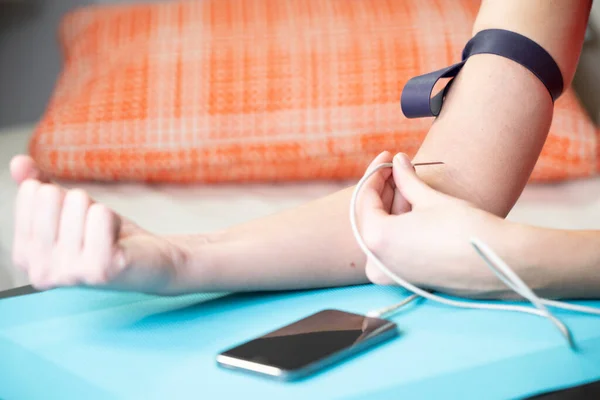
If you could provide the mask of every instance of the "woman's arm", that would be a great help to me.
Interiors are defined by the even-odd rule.
[[[546,88],[530,71],[512,61],[494,55],[476,55],[468,61],[458,76],[439,116],[433,125],[414,161],[421,162],[444,160],[445,167],[422,167],[418,171],[422,179],[438,190],[469,201],[479,207],[501,216],[506,215],[522,192],[538,157],[550,127],[553,106]],[[210,282],[209,286],[243,288],[280,288],[335,285],[364,282],[365,258],[352,235],[348,218],[349,202],[353,187],[293,210],[254,221],[211,236],[211,246],[192,248],[192,262],[187,270],[196,282]],[[592,1],[551,0],[484,0],[474,27],[474,33],[487,28],[504,28],[524,34],[544,47],[560,66],[566,87],[571,82],[578,60]],[[403,198],[396,195],[394,211],[398,213],[406,210]]]
[[[514,242],[522,239],[521,245],[505,258],[532,288],[539,296],[553,298],[600,298],[600,231],[575,231],[550,229],[519,225],[515,225],[512,231],[519,232],[519,236],[505,237],[506,241]]]
[[[520,297],[511,290],[490,270],[471,245],[469,240],[476,238],[485,242],[540,296],[554,298],[600,298],[600,231],[574,231],[539,228],[509,221],[475,207],[469,203],[436,191],[419,179],[406,156],[400,155],[394,159],[393,179],[412,208],[411,212],[400,215],[387,214],[379,195],[381,183],[389,174],[389,170],[382,170],[367,182],[362,193],[363,199],[357,210],[361,234],[367,247],[391,270],[404,279],[425,289],[474,298],[511,298]],[[384,285],[395,283],[374,264],[369,262],[366,272],[372,282]],[[390,162],[392,157],[384,152],[372,163]],[[398,248],[411,248],[412,252],[398,251]]]
[[[547,136],[552,118],[553,104],[546,88],[531,72],[515,62],[495,55],[482,54],[470,57],[453,85],[440,115],[435,121],[414,161],[444,160],[447,168],[423,169],[421,177],[432,186],[441,191],[470,201],[482,208],[501,216],[507,215],[521,193],[535,165]],[[548,0],[483,0],[473,31],[474,34],[484,29],[497,28],[511,30],[529,37],[547,50],[561,68],[565,87],[570,86],[578,61],[592,1]]]
[[[366,259],[352,236],[348,215],[352,187],[295,209],[253,221],[213,234],[182,237],[159,238],[144,234],[127,235],[112,228],[122,226],[123,221],[98,205],[88,205],[90,200],[30,181],[17,197],[17,208],[23,210],[23,224],[17,222],[15,260],[45,286],[91,282],[99,285],[123,278],[114,287],[174,293],[182,291],[278,289],[339,285],[366,282],[365,267]],[[426,167],[420,170],[421,176],[427,183],[441,191],[469,201],[502,217],[509,211],[525,185],[548,132],[552,113],[552,104],[545,88],[531,73],[515,63],[497,56],[477,55],[468,61],[453,86],[440,117],[436,120],[416,157],[416,161],[445,161],[445,168]],[[569,83],[579,55],[591,1],[551,0],[484,0],[474,30],[491,27],[512,29],[524,33],[547,49],[561,67],[565,82]],[[85,251],[75,245],[67,258],[64,253],[70,248],[55,241],[57,232],[81,232]],[[27,178],[40,179],[28,160],[15,160],[12,170],[18,184]],[[399,213],[407,210],[405,201],[387,185],[383,195],[386,208]],[[49,239],[33,247],[28,231],[31,224]],[[101,236],[97,231],[85,230],[80,226],[87,217],[104,227]],[[67,204],[69,199],[78,201],[78,215],[65,219]],[[89,272],[84,261],[76,263],[69,262],[69,258],[95,261],[98,271]],[[114,249],[122,249],[125,253],[120,262],[111,261]],[[416,250],[406,246],[396,251],[414,255]],[[34,214],[28,211],[34,203],[41,206]],[[63,260],[67,267],[61,268],[56,260]],[[83,271],[73,271],[71,265],[78,265]]]

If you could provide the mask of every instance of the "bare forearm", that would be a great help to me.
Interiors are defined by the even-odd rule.
[[[532,246],[528,249],[523,249],[526,256],[522,264],[527,268],[537,270],[541,280],[538,291],[545,296],[563,298],[600,298],[600,231],[567,231],[540,229],[533,229],[529,235]],[[527,260],[532,260],[530,264]]]
[[[545,87],[530,72],[513,62],[497,56],[479,55],[469,60],[455,82],[441,114],[432,127],[415,160],[424,162],[443,160],[446,166],[419,170],[420,176],[432,186],[442,191],[470,201],[480,207],[502,216],[506,215],[520,194],[528,179],[547,135],[552,117],[552,102]],[[199,284],[198,289],[233,290],[276,289],[339,285],[365,282],[365,258],[352,236],[348,215],[352,188],[343,191],[293,210],[255,221],[200,239],[209,241],[207,245],[189,246],[190,262],[186,270],[187,280]],[[576,61],[585,26],[586,2],[532,0],[527,2],[516,0],[485,0],[475,30],[494,27],[518,30],[528,25],[534,27],[523,33],[547,48],[560,65],[567,85]],[[510,16],[536,13],[550,19],[534,22]],[[567,16],[562,10],[570,7],[575,10],[567,23],[560,21]],[[508,15],[498,17],[497,7],[507,10]],[[557,37],[557,28],[562,36]]]
[[[503,232],[501,242],[496,243],[496,249],[501,256],[530,287],[540,296],[551,298],[600,298],[600,231],[577,231],[550,229],[527,226],[505,222],[508,225]],[[487,292],[486,297],[514,297],[514,293],[497,280],[498,291]]]
[[[183,271],[184,279],[190,290],[224,290],[228,291],[286,289],[335,286],[363,283],[367,281],[364,269],[365,259],[352,234],[349,221],[349,204],[353,188],[349,188],[296,208],[236,226],[221,232],[196,237],[174,238],[179,243],[184,243],[190,255],[188,264]]]

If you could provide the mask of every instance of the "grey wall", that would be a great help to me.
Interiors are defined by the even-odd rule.
[[[587,38],[580,58],[576,75],[573,83],[573,87],[578,95],[580,100],[592,119],[596,124],[600,124],[600,91],[600,70],[598,67],[600,63],[600,2],[596,1],[593,4]]]
[[[0,1],[0,127],[36,121],[42,113],[50,95],[61,66],[59,51],[56,38],[56,31],[60,18],[67,11],[76,6],[89,3],[94,0],[30,0],[6,4]]]
[[[57,39],[57,27],[62,16],[68,11],[78,6],[103,3],[131,2],[136,0],[0,0],[0,127],[33,122],[39,118],[48,100],[61,67],[61,59]]]

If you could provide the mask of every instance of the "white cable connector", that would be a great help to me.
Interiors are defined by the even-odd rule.
[[[393,305],[382,308],[383,309],[369,311],[365,316],[376,318],[388,318],[403,307],[413,301],[419,298],[418,294],[414,294],[407,297],[400,302]]]
[[[356,217],[356,203],[360,191],[368,179],[375,173],[384,168],[393,168],[393,163],[384,163],[368,171],[358,183],[355,188],[350,205],[350,222],[355,237],[361,249],[385,275],[404,288],[414,294],[399,303],[381,310],[374,311],[366,314],[370,316],[377,316],[388,315],[413,300],[419,296],[449,306],[472,309],[522,312],[547,318],[555,325],[570,346],[574,348],[574,342],[571,333],[564,323],[557,318],[548,310],[547,306],[584,313],[600,315],[600,309],[570,304],[538,297],[518,276],[492,249],[480,240],[476,238],[471,239],[471,243],[478,255],[484,260],[486,265],[496,274],[501,281],[518,294],[531,302],[535,308],[523,306],[496,304],[480,302],[471,302],[452,300],[426,291],[406,281],[388,269],[366,245],[359,232]]]

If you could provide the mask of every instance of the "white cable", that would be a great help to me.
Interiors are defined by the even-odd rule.
[[[367,313],[367,317],[382,318],[386,318],[391,316],[397,311],[406,305],[420,297],[416,293],[407,297],[400,302],[395,304],[378,310],[374,310]]]
[[[477,238],[472,238],[471,243],[478,253],[495,273],[499,271],[494,269],[495,268],[504,270],[513,275],[513,284],[520,280],[521,291],[524,289],[532,292],[531,290],[497,254],[487,245]],[[568,310],[583,313],[598,315],[600,316],[600,309],[592,307],[577,305],[559,301],[551,300],[544,298],[540,298],[536,296],[540,303],[546,306]],[[493,267],[489,265],[493,263]]]
[[[600,309],[592,307],[584,306],[573,304],[557,301],[542,298],[541,300],[545,305],[557,308],[583,313],[591,314],[600,316]]]
[[[476,251],[493,273],[495,273],[508,287],[512,289],[518,294],[530,301],[535,307],[545,313],[547,318],[555,325],[568,342],[571,347],[575,347],[571,333],[564,323],[554,316],[546,307],[543,302],[521,279],[503,260],[484,243],[480,239],[472,238],[471,243]]]
[[[539,298],[518,276],[504,261],[479,239],[472,239],[471,243],[479,255],[490,269],[511,289],[531,302],[536,308],[522,306],[460,301],[445,298],[426,291],[406,281],[389,270],[366,245],[359,231],[356,219],[356,204],[360,191],[368,179],[381,169],[394,167],[392,163],[384,163],[375,167],[364,175],[355,187],[350,206],[350,222],[355,237],[361,249],[385,275],[407,290],[417,295],[442,304],[460,308],[493,310],[521,312],[548,318],[557,328],[568,342],[570,346],[574,345],[571,333],[562,321],[557,318],[548,310],[547,306],[585,313],[600,315],[600,309],[575,305]],[[413,300],[411,296],[402,302],[388,308],[392,311]],[[385,313],[387,309],[379,311]],[[375,311],[374,315],[379,312]]]

